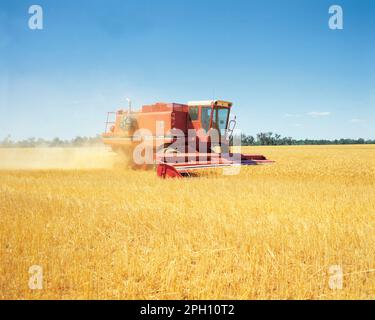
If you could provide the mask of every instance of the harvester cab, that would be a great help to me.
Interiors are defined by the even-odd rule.
[[[235,126],[235,119],[229,120],[232,103],[230,102],[218,100],[204,100],[202,101],[192,101],[188,102],[189,117],[200,141],[207,143],[207,148],[218,150],[214,147],[218,146],[224,150],[228,150],[230,139]],[[213,135],[207,135],[206,133],[211,131],[217,134],[216,138],[217,142],[212,145],[211,136]],[[231,123],[231,131],[228,131],[228,124]]]
[[[207,131],[210,129],[215,129],[219,130],[223,135],[227,127],[229,118],[230,110],[232,106],[232,102],[220,101],[218,100],[214,101],[207,100],[209,101],[194,101],[188,102],[189,111],[190,119],[197,122],[196,130],[201,128]]]
[[[218,131],[220,137],[224,137],[228,136],[228,125],[230,122],[231,126],[230,132],[233,132],[235,125],[235,119],[229,120],[230,112],[232,107],[232,103],[227,101],[215,100],[205,100],[201,101],[191,101],[187,104],[189,108],[189,114],[190,118],[194,125],[194,129],[204,129],[205,131],[214,130]]]
[[[104,143],[111,146],[114,151],[125,151],[135,156],[140,146],[152,152],[143,152],[152,155],[152,160],[148,159],[147,165],[157,164],[157,174],[162,177],[181,177],[185,175],[190,175],[191,171],[199,169],[220,167],[236,165],[250,165],[273,162],[260,155],[230,154],[230,142],[236,123],[235,118],[230,121],[231,102],[219,100],[203,100],[199,101],[191,101],[186,104],[168,103],[157,103],[150,105],[144,105],[140,111],[132,111],[130,101],[128,110],[120,110],[108,113],[105,131],[102,136]],[[136,165],[140,164],[139,158],[135,160]]]

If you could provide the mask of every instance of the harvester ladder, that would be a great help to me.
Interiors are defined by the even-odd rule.
[[[112,125],[116,123],[115,121],[110,121],[110,117],[112,114],[116,114],[116,112],[107,112],[107,118],[105,124],[105,131],[103,132],[107,133],[108,131],[108,125]]]

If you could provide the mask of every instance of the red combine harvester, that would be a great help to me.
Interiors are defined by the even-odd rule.
[[[191,175],[193,171],[200,169],[228,167],[247,165],[256,165],[274,162],[261,155],[230,153],[230,144],[236,124],[235,118],[230,121],[229,114],[232,106],[231,102],[215,100],[207,101],[193,101],[186,104],[168,103],[158,103],[151,105],[144,105],[140,111],[132,111],[130,100],[128,110],[120,110],[108,113],[105,131],[102,136],[104,144],[111,146],[114,151],[132,155],[134,164],[144,167],[155,164],[157,165],[157,174],[161,177],[181,177]],[[146,154],[151,155],[152,159],[145,162]]]

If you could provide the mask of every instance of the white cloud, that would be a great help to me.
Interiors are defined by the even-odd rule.
[[[357,118],[354,118],[349,121],[352,123],[358,123],[362,122],[362,120]]]
[[[282,116],[285,118],[298,118],[301,116],[298,114],[293,114],[287,113]]]
[[[325,111],[326,112],[321,112],[313,111],[306,114],[312,117],[322,117],[331,115],[331,112]]]

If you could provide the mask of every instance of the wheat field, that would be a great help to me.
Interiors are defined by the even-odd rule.
[[[153,171],[136,171],[122,167],[117,157],[103,148],[87,149],[0,149],[0,299],[375,299],[375,145],[360,146],[251,147],[242,151],[263,154],[277,162],[272,165],[241,168],[240,175],[224,176],[219,173],[206,173],[196,178],[169,180],[159,179]],[[29,288],[29,269],[33,264],[43,268],[43,289],[33,290]],[[330,287],[332,265],[342,269],[342,288]]]

